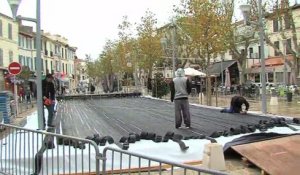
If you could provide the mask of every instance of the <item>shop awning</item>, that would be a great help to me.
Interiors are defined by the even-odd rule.
[[[213,63],[211,66],[208,67],[209,73],[209,75],[214,76],[220,76],[221,73],[227,68],[231,66],[235,63],[237,62],[234,60],[227,60],[225,61]]]
[[[272,67],[282,65],[284,65],[284,58],[280,56],[277,56],[273,57],[269,57],[265,59],[265,66],[268,67]],[[290,61],[293,60],[293,56],[292,55],[288,55],[287,54],[286,59]],[[259,62],[251,66],[252,68],[256,67],[260,67],[261,65],[261,63]]]
[[[284,72],[284,65],[278,65],[274,66],[267,66],[265,67],[265,71],[266,73],[279,72]],[[257,74],[261,73],[261,67],[254,67],[246,69],[246,73],[253,73]],[[287,72],[290,72],[291,70],[291,69],[287,64]]]

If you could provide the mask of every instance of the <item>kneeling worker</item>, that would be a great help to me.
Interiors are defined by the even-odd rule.
[[[249,108],[249,104],[247,100],[244,97],[240,96],[234,96],[233,98],[232,96],[230,107],[229,109],[227,108],[221,110],[221,112],[228,113],[237,113],[246,114]],[[242,105],[244,104],[246,108],[245,109],[245,110],[242,109]]]

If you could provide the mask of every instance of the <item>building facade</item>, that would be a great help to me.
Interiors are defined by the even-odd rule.
[[[55,75],[55,77],[59,80],[58,84],[60,87],[62,86],[66,88],[71,88],[72,90],[75,86],[74,64],[76,53],[77,48],[75,47],[70,46],[67,39],[66,38],[59,35],[52,35],[49,33],[45,33],[43,34],[42,43],[42,50],[44,59],[43,60],[43,72],[47,73],[51,73]]]
[[[24,66],[28,67],[31,71],[35,71],[36,69],[36,55],[35,40],[35,36],[32,27],[20,25],[19,27],[18,46],[18,62],[23,66]]]
[[[35,82],[35,72],[37,67],[36,62],[36,34],[31,26],[25,26],[20,22],[15,22],[12,18],[0,13],[0,90],[6,90],[10,89],[9,82],[6,82],[7,76],[9,74],[7,70],[8,66],[11,62],[18,62],[24,67],[32,72],[32,76],[28,78],[30,82]],[[42,51],[41,57],[42,61],[42,71],[43,75],[50,73],[54,74],[58,81],[58,85],[66,88],[70,88],[74,89],[76,87],[75,78],[75,62],[76,52],[77,48],[69,44],[68,39],[59,35],[53,35],[42,31],[41,49]]]
[[[13,20],[13,19],[5,15],[0,13],[0,90],[5,90],[7,85],[7,83],[4,78],[7,74],[7,68],[10,63],[16,61],[18,61],[18,31],[19,33],[18,27],[18,23],[14,21]]]
[[[267,36],[270,40],[272,44],[276,46],[282,53],[282,54],[275,50],[274,47],[268,44],[265,39],[264,46],[265,63],[266,77],[266,81],[272,83],[276,83],[297,84],[293,78],[291,68],[286,62],[286,60],[291,61],[293,58],[291,51],[288,47],[295,51],[295,44],[292,39],[293,32],[291,26],[290,20],[284,17],[281,27],[278,17],[269,13],[265,18],[265,31]],[[254,37],[250,40],[250,44],[247,49],[247,53],[246,68],[247,79],[257,82],[257,83],[261,81],[261,60],[260,56],[261,52],[259,41],[259,31],[254,30],[250,31],[245,29],[246,27],[242,20],[238,23],[237,32],[236,30],[237,35],[246,35],[250,32],[254,32]],[[300,5],[296,4],[291,7],[296,30],[295,35],[297,35],[298,41],[300,38]],[[233,59],[233,56],[229,50],[222,55],[219,55],[214,59],[218,62],[229,60]],[[243,42],[236,44],[237,48],[239,52],[244,52],[245,48]],[[295,75],[294,79],[299,79],[299,75]],[[285,71],[287,76],[284,78]],[[286,36],[283,39],[282,35]]]
[[[76,92],[83,91],[87,88],[88,88],[90,81],[88,76],[87,73],[86,61],[82,59],[76,58],[74,62],[75,67],[74,65],[75,82],[76,88],[74,90],[78,91]]]

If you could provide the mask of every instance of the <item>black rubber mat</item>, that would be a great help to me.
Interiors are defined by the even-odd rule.
[[[60,102],[57,114],[61,116],[61,124],[63,134],[82,137],[91,136],[98,134],[101,136],[112,136],[114,140],[118,140],[123,136],[127,136],[131,133],[135,133],[139,134],[143,131],[156,133],[158,135],[164,135],[169,131],[186,136],[210,135],[214,132],[228,130],[235,127],[241,127],[239,125],[256,124],[261,120],[268,120],[269,118],[261,116],[220,113],[220,111],[215,109],[211,109],[190,105],[191,121],[191,129],[175,129],[174,104],[170,102],[140,97],[131,98],[128,97],[124,98],[107,98],[91,100],[68,100]]]
[[[296,134],[288,134],[270,133],[255,133],[253,134],[252,134],[240,137],[235,139],[230,142],[226,143],[223,148],[224,152],[228,151],[232,146],[246,144],[256,142],[267,140],[271,140],[271,139],[284,137],[294,135],[298,135]]]

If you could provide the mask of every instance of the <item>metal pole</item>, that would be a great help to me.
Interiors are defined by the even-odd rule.
[[[214,90],[216,97],[216,107],[218,107],[218,96],[217,83],[217,76],[215,79],[215,90]]]
[[[202,104],[202,100],[203,102],[202,98],[203,92],[202,90],[203,86],[202,88],[203,84],[201,79],[200,93],[201,97],[201,106]]]
[[[286,87],[287,85],[287,68],[286,59],[286,55],[287,51],[286,53],[286,48],[287,44],[285,39],[283,42],[284,46],[283,45],[284,49],[283,47],[284,51],[284,55],[283,53],[284,61],[284,69],[283,72],[284,70],[283,75],[283,82]]]
[[[225,95],[225,90],[226,88],[223,90],[224,86],[224,73],[223,66],[224,56],[224,52],[221,56],[221,93],[223,91],[223,95]]]
[[[224,79],[223,70],[224,72],[223,68],[224,54],[222,54],[221,57],[221,84],[223,87],[224,83]]]
[[[259,35],[260,39],[261,57],[261,74],[262,92],[262,104],[261,109],[263,114],[266,114],[267,112],[266,94],[266,82],[265,75],[266,77],[265,68],[265,63],[264,46],[264,30],[262,16],[263,15],[262,8],[262,0],[258,0],[258,4],[259,18],[259,25],[260,31]]]
[[[37,88],[37,102],[38,120],[38,129],[43,129],[44,125],[43,118],[44,113],[43,108],[42,86],[42,69],[41,46],[41,35],[40,16],[40,0],[37,0],[36,9],[36,57],[37,71],[36,69],[37,74],[37,78],[36,82]]]
[[[173,20],[172,23],[172,60],[173,74],[173,78],[175,78],[175,73],[176,69],[175,62],[175,55],[176,57],[175,53],[176,55],[175,48],[175,36],[176,32],[175,29],[176,31],[175,25]]]
[[[62,72],[63,74],[62,69],[62,57],[59,57],[59,93],[58,94],[62,95]]]
[[[18,105],[19,107],[18,103],[19,103],[17,92],[17,86],[16,79],[16,75],[14,75],[14,97],[16,109],[16,114],[14,115],[18,116],[19,114],[19,110]],[[22,98],[24,97],[19,97]]]
[[[239,85],[242,85],[241,76],[242,78],[242,71],[240,69],[239,74]]]
[[[117,75],[117,80],[118,92],[120,91],[119,76],[119,71]]]
[[[157,92],[158,88],[157,86],[158,86],[157,82],[157,78],[155,78],[156,88],[156,99],[158,94]]]
[[[128,80],[128,73],[126,71],[126,82],[127,80],[126,85],[127,85],[126,89],[126,93],[130,92],[129,91],[128,85],[129,87]]]
[[[165,63],[163,64],[164,68],[164,79],[166,79],[166,67]]]

